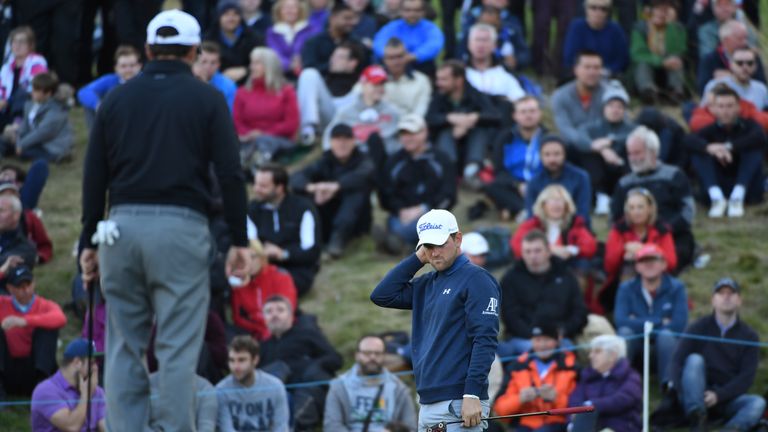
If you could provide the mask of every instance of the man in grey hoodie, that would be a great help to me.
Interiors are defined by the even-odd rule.
[[[358,341],[355,357],[356,362],[351,369],[331,382],[326,401],[323,430],[329,431],[350,432],[368,431],[373,432],[384,431],[387,424],[394,421],[407,425],[412,431],[416,430],[417,420],[412,397],[409,388],[398,378],[385,369],[382,365],[385,348],[384,340],[374,335],[365,335]]]

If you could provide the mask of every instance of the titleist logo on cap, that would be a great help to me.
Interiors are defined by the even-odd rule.
[[[441,224],[434,224],[427,222],[423,223],[418,226],[419,233],[420,232],[427,230],[438,229],[443,229],[443,225]]]

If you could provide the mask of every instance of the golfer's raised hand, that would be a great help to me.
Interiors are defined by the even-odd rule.
[[[462,421],[463,419],[463,427],[473,427],[479,425],[481,421],[482,408],[481,405],[480,400],[474,398],[470,398],[464,397],[461,410]]]

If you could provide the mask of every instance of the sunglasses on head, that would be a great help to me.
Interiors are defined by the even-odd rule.
[[[752,67],[755,65],[755,61],[753,60],[735,60],[734,63],[739,66],[742,67],[746,66],[751,67]]]

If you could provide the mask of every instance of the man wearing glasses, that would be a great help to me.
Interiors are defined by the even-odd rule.
[[[718,84],[725,83],[737,93],[742,100],[751,102],[758,110],[765,110],[768,106],[768,87],[763,83],[752,78],[752,76],[756,69],[759,61],[757,55],[753,49],[749,47],[736,48],[733,53],[729,68],[730,74],[711,80],[706,86],[704,92],[705,97],[701,101],[701,106],[711,106],[713,102],[714,98],[712,91]]]

